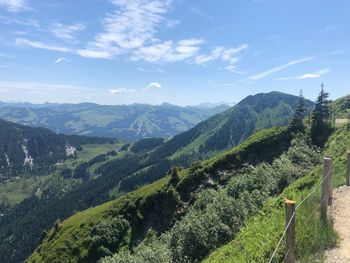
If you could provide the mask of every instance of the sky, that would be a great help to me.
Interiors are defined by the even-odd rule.
[[[165,102],[181,105],[193,105],[205,102],[224,102],[235,103],[247,96],[262,92],[279,91],[297,95],[301,89],[306,98],[315,100],[323,82],[333,99],[350,94],[350,1],[344,0],[142,0],[0,0],[0,101],[26,101],[35,103],[54,102],[116,104],[144,103],[159,104]]]

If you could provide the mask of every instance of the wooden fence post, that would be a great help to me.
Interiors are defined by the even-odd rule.
[[[346,177],[346,185],[349,186],[350,186],[350,151],[348,151],[347,154],[347,162]]]
[[[333,180],[333,162],[331,158],[328,159],[330,159],[328,167],[329,167],[329,172],[328,170],[327,174],[329,173],[328,177],[327,180],[328,178],[329,195],[329,200],[328,204],[329,206],[332,205],[333,195],[333,188],[332,184]]]
[[[296,259],[295,255],[296,247],[295,223],[295,202],[290,200],[286,200],[285,202],[286,212],[286,225],[287,229],[286,234],[286,256],[285,263],[295,263]]]
[[[330,158],[324,158],[323,167],[323,180],[322,184],[321,205],[321,219],[326,220],[327,218],[327,214],[328,206],[331,204],[332,200],[332,159]]]

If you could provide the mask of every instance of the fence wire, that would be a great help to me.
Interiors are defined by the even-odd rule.
[[[286,234],[289,227],[295,216],[297,211],[303,203],[311,197],[318,189],[324,182],[328,177],[331,174],[332,170],[330,170],[327,174],[321,181],[320,183],[316,185],[308,195],[296,206],[295,210],[285,228],[282,235],[277,244],[273,253],[268,262],[269,263],[271,263],[275,257],[282,242]],[[283,263],[289,252],[289,250],[288,250],[284,259],[283,261]],[[324,199],[326,197],[325,195]],[[316,210],[315,208],[315,210],[314,213]]]

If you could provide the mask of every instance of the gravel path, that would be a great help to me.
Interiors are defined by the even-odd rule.
[[[333,204],[330,210],[331,215],[334,219],[335,228],[338,232],[340,236],[340,246],[334,249],[326,251],[325,256],[325,263],[350,263],[350,187],[343,186],[333,191]]]

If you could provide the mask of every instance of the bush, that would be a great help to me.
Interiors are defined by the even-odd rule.
[[[115,251],[124,239],[125,236],[130,226],[128,222],[120,216],[109,221],[104,221],[100,223],[92,229],[92,243],[89,249],[89,258],[95,261],[103,257],[111,255],[111,251]]]
[[[282,192],[287,185],[299,178],[316,165],[321,157],[319,151],[309,144],[309,140],[301,135],[292,141],[290,149],[271,164],[262,163],[250,171],[233,177],[225,187],[220,187],[216,190],[206,190],[200,193],[196,201],[189,209],[187,214],[174,225],[172,229],[159,238],[155,237],[150,241],[136,247],[134,255],[124,251],[106,259],[101,262],[115,263],[124,262],[178,262],[183,263],[198,262],[221,245],[226,243],[236,235],[248,217],[254,216],[270,197]],[[158,259],[156,255],[162,255]]]

